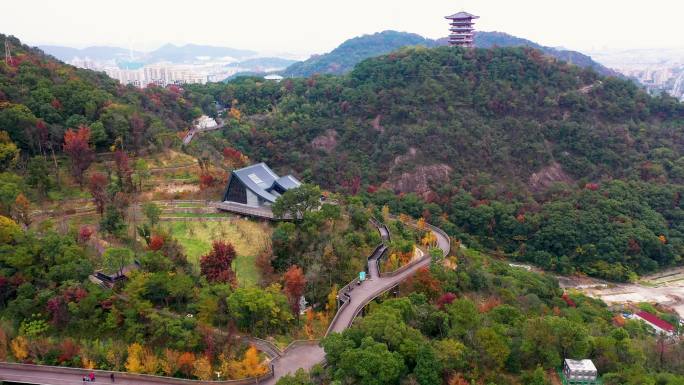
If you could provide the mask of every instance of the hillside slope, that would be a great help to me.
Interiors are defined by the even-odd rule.
[[[555,58],[578,66],[584,68],[590,68],[605,76],[620,76],[617,72],[595,61],[589,56],[576,51],[566,50],[543,46],[529,40],[510,35],[506,33],[493,31],[489,32],[482,31],[475,34],[475,46],[479,48],[508,47],[528,47],[537,49],[542,51],[546,54]],[[446,40],[439,39],[440,44],[446,45]]]
[[[427,47],[434,47],[447,45],[447,38],[432,40],[415,34],[388,30],[378,33],[362,36],[347,40],[331,52],[320,55],[316,55],[304,61],[296,63],[287,68],[282,74],[288,77],[306,77],[316,74],[343,74],[351,71],[356,64],[367,58],[383,55],[404,47],[419,45]],[[584,68],[591,68],[603,75],[617,75],[617,73],[594,61],[588,56],[578,52],[545,47],[526,39],[520,38],[501,32],[495,32],[477,31],[475,38],[475,47],[480,48],[505,47],[528,47],[538,49],[550,56]]]
[[[643,272],[678,262],[683,249],[684,231],[679,197],[684,193],[684,139],[682,134],[684,107],[673,98],[651,98],[628,81],[602,77],[592,71],[561,63],[535,50],[523,48],[465,50],[443,47],[407,49],[364,61],[347,76],[287,80],[279,84],[256,79],[239,79],[212,91],[225,103],[235,102],[245,118],[226,129],[224,136],[252,158],[297,171],[299,175],[326,188],[354,193],[384,189],[387,193],[370,195],[368,199],[416,214],[443,218],[439,223],[463,240],[565,272],[577,270],[616,279],[628,279],[632,271]]]
[[[11,44],[12,64],[0,63],[0,129],[8,132],[11,139],[27,154],[38,154],[47,147],[60,149],[65,130],[83,125],[90,126],[93,145],[105,149],[115,142],[137,151],[152,145],[159,145],[175,138],[175,132],[186,129],[190,122],[201,112],[182,97],[181,90],[177,88],[167,89],[153,87],[142,90],[134,87],[124,87],[103,73],[79,69],[62,63],[36,49],[23,45],[17,38],[0,35],[0,47],[4,58],[4,43],[7,38]]]
[[[356,37],[345,41],[331,52],[320,55],[315,55],[305,61],[294,63],[281,73],[286,77],[307,77],[317,73],[322,74],[343,74],[350,71],[356,64],[367,58],[385,54],[406,46],[421,45],[429,47],[435,46],[436,42],[416,34],[388,30],[382,32]]]

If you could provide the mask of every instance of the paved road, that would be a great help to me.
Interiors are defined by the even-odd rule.
[[[224,123],[221,121],[219,121],[217,126],[214,127],[202,128],[193,127],[186,135],[183,139],[183,144],[185,145],[189,144],[197,133],[206,132],[220,129],[224,127]]]
[[[274,377],[261,382],[261,384],[268,385],[275,384],[279,378],[286,374],[295,372],[301,368],[308,370],[316,364],[322,362],[325,357],[325,353],[322,347],[318,345],[302,345],[289,350],[282,356],[273,361]]]
[[[89,371],[76,369],[70,372],[65,373],[61,372],[61,368],[55,368],[60,372],[29,371],[25,367],[17,368],[0,367],[0,381],[4,381],[33,384],[58,385],[84,385],[82,379]],[[142,377],[133,380],[116,377],[114,385],[154,385],[169,384],[163,378],[157,377],[152,377],[148,378]],[[101,374],[96,374],[96,380],[94,384],[112,384],[108,373]]]
[[[331,327],[331,331],[340,332],[349,327],[360,309],[379,295],[397,285],[412,275],[421,268],[429,265],[431,259],[427,258],[401,273],[391,277],[380,278],[377,269],[376,259],[380,256],[377,252],[373,257],[369,258],[369,273],[370,279],[357,286],[350,292],[351,300],[340,312]],[[324,359],[325,355],[321,346],[300,346],[295,350],[290,350],[280,358],[274,360],[274,377],[261,383],[268,385],[272,385],[281,377],[289,373],[294,373],[297,369],[302,368],[307,370]],[[433,231],[437,238],[437,245],[443,250],[444,254],[448,253],[450,245],[449,239],[437,231]],[[389,235],[381,226],[380,231],[384,239]]]

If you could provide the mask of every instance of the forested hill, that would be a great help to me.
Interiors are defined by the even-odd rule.
[[[294,63],[282,72],[283,76],[294,77],[306,77],[316,74],[343,74],[348,72],[358,63],[367,58],[382,55],[407,46],[423,45],[431,48],[438,44],[434,41],[416,34],[389,30],[381,32],[357,37],[345,41],[331,52],[320,55],[315,55],[304,61]]]
[[[13,61],[8,66],[4,61],[0,62],[0,131],[8,131],[11,140],[19,146],[24,154],[28,155],[43,152],[48,148],[61,149],[65,131],[69,128],[77,128],[82,125],[90,126],[91,142],[103,150],[116,142],[132,150],[139,151],[151,146],[160,146],[175,139],[177,131],[184,130],[201,111],[183,98],[181,89],[150,87],[143,90],[133,87],[124,87],[103,73],[80,69],[64,64],[36,49],[22,44],[18,39],[0,34],[0,49],[4,58],[4,39],[9,39]]]
[[[243,116],[224,132],[226,138],[251,158],[296,171],[299,176],[328,188],[352,193],[375,192],[368,198],[417,215],[426,214],[462,240],[564,272],[581,271],[615,279],[628,279],[633,271],[644,272],[679,261],[684,237],[680,200],[684,179],[683,105],[671,97],[652,98],[628,81],[602,77],[593,71],[557,62],[536,50],[520,48],[462,50],[456,47],[406,49],[359,63],[351,73],[342,77],[324,76],[271,82],[249,77],[207,89],[226,103],[233,101]]]
[[[543,46],[532,41],[507,34],[508,33],[494,31],[488,32],[483,32],[475,33],[475,46],[479,48],[508,47],[528,47],[537,49],[542,51],[546,54],[560,60],[585,68],[590,68],[605,76],[620,76],[619,73],[600,64],[595,61],[589,56],[576,51],[555,48]],[[438,39],[439,45],[446,45],[446,39]]]
[[[351,71],[356,64],[367,58],[383,55],[403,47],[419,45],[427,47],[441,46],[448,44],[446,38],[432,40],[412,33],[393,31],[386,31],[378,33],[353,38],[346,41],[329,53],[314,56],[307,60],[293,64],[283,72],[283,76],[294,77],[306,77],[316,74],[343,74]],[[588,56],[575,51],[557,49],[543,46],[531,41],[500,32],[477,31],[475,38],[475,46],[479,48],[506,47],[528,47],[538,49],[548,55],[578,66],[591,68],[603,75],[617,75],[617,73],[594,61]]]

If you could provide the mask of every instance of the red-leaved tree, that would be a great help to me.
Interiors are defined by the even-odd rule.
[[[306,280],[303,269],[293,264],[286,272],[283,277],[284,281],[284,291],[288,298],[289,303],[294,314],[298,315],[301,309],[299,305],[300,303],[299,299],[303,295],[306,284]]]
[[[205,173],[201,174],[199,178],[200,182],[200,190],[204,190],[214,185],[216,181],[216,180],[211,174]]]
[[[145,122],[143,118],[136,112],[129,118],[129,122],[131,129],[131,133],[135,154],[137,155],[139,150],[142,145],[143,136],[145,132]]]
[[[201,257],[200,262],[201,273],[211,282],[235,283],[235,274],[232,268],[232,263],[236,256],[236,252],[232,244],[224,241],[213,241],[212,250],[207,254]]]
[[[72,168],[72,174],[81,186],[83,186],[84,173],[93,161],[94,159],[94,153],[89,144],[90,136],[90,128],[81,124],[77,131],[69,129],[65,132],[63,150],[71,158]]]
[[[91,227],[87,226],[82,226],[79,231],[78,238],[79,242],[84,243],[88,241],[91,237],[93,234],[93,230]]]
[[[98,212],[101,216],[103,214],[105,206],[107,199],[107,195],[106,188],[108,181],[107,177],[103,173],[96,172],[91,174],[88,182],[88,188],[94,200]]]
[[[130,165],[130,158],[125,152],[121,150],[117,150],[114,154],[115,168],[116,174],[119,180],[119,184],[122,190],[126,192],[131,192],[133,189],[132,175],[133,171]]]
[[[164,245],[164,239],[162,236],[154,234],[150,237],[150,241],[148,247],[150,250],[155,251],[160,250]]]
[[[448,292],[446,293],[445,293],[439,297],[436,303],[438,307],[440,310],[444,310],[444,306],[451,304],[457,297],[454,293]]]
[[[223,155],[225,160],[233,166],[236,167],[244,165],[248,160],[248,159],[243,153],[238,150],[231,147],[225,147],[223,150]]]

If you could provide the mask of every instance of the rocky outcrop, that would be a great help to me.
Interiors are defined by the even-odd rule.
[[[561,182],[568,183],[572,183],[573,179],[562,169],[561,165],[556,162],[552,162],[550,165],[543,168],[530,176],[528,180],[528,185],[532,191],[541,191],[550,187],[555,183]]]
[[[397,193],[409,193],[413,192],[424,197],[432,192],[431,186],[444,184],[449,182],[452,169],[449,165],[440,163],[440,164],[425,165],[416,167],[412,172],[405,172],[397,176],[393,177],[382,185],[382,187],[392,190]]]
[[[380,133],[384,133],[384,128],[381,124],[381,122],[380,122],[382,117],[381,115],[377,115],[371,122],[371,124],[374,130],[380,132]]]
[[[394,171],[396,167],[400,165],[408,162],[415,159],[417,154],[417,149],[414,147],[410,147],[408,152],[407,153],[403,155],[399,155],[394,158],[390,167],[390,174]]]
[[[313,148],[322,150],[326,152],[330,152],[336,147],[337,143],[337,134],[335,130],[329,129],[322,135],[317,136],[311,143],[311,145]]]

